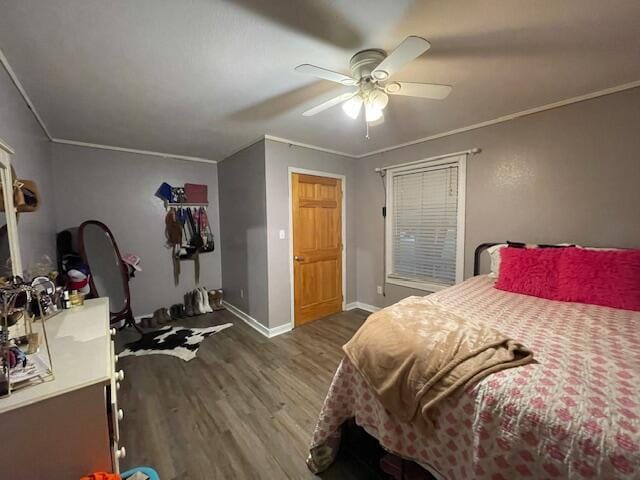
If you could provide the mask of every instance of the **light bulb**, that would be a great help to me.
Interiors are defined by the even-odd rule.
[[[358,117],[363,103],[363,101],[360,95],[355,95],[348,100],[342,104],[342,109],[350,118],[355,119]]]
[[[381,90],[375,90],[369,94],[369,101],[373,106],[373,107],[377,109],[382,110],[387,106],[388,102],[388,95]]]
[[[365,114],[366,122],[370,123],[378,120],[382,118],[383,114],[382,109],[378,108],[370,102],[365,105]]]

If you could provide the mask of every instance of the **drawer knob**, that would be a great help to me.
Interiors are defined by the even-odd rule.
[[[116,450],[116,455],[118,459],[121,459],[126,457],[126,450],[124,446],[123,446]]]
[[[124,417],[124,414],[123,409],[118,409],[117,416],[119,421],[122,421]]]
[[[119,355],[115,354],[114,357],[114,363],[117,363],[119,360]]]
[[[117,332],[116,328],[110,328],[110,335],[113,337],[115,337],[117,333]]]
[[[116,390],[119,390],[121,386],[120,382],[116,382]]]
[[[124,370],[118,370],[120,371],[116,372],[116,380],[120,381],[121,382],[124,380],[125,376]]]

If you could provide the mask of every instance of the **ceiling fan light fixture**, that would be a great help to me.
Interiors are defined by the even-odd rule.
[[[391,94],[399,92],[401,89],[401,85],[397,82],[392,82],[388,84],[387,84],[385,88],[386,93],[391,93]]]
[[[342,109],[350,118],[355,119],[359,116],[362,107],[363,101],[361,95],[356,95],[351,98],[342,104]]]
[[[389,98],[387,94],[381,90],[375,90],[369,94],[369,102],[374,109],[382,110],[387,106]]]
[[[375,70],[372,74],[372,75],[376,80],[381,81],[387,80],[389,78],[389,74],[387,71],[383,70]]]
[[[367,123],[371,123],[375,122],[379,120],[383,117],[383,113],[382,109],[377,108],[370,103],[366,103],[365,106],[365,118]]]
[[[300,65],[294,68],[298,72],[347,86],[356,87],[351,91],[339,95],[303,112],[303,116],[312,116],[339,105],[348,116],[354,120],[360,117],[360,112],[364,109],[363,118],[367,131],[366,138],[369,138],[368,128],[385,122],[383,112],[389,101],[389,96],[393,95],[440,100],[446,98],[453,87],[446,85],[424,83],[391,81],[390,79],[407,65],[430,48],[430,43],[425,39],[414,35],[406,37],[389,55],[384,50],[372,49],[362,50],[353,55],[349,63],[351,74],[345,74],[310,64]]]

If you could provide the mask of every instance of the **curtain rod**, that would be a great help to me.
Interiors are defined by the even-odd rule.
[[[419,163],[457,156],[465,154],[477,154],[483,151],[479,148],[473,148],[471,149],[457,152],[435,156],[427,158],[409,162],[401,163],[402,164],[383,166],[385,167],[374,168],[375,172],[380,172],[385,171],[389,169],[401,167]]]

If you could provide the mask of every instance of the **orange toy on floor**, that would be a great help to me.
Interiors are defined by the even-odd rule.
[[[121,477],[119,475],[105,472],[97,472],[83,477],[79,480],[121,480]]]

